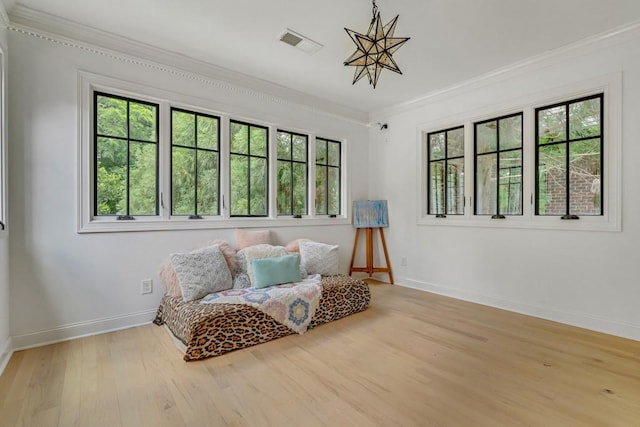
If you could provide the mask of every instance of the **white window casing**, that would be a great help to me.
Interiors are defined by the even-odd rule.
[[[476,111],[466,112],[441,120],[420,124],[417,129],[418,170],[421,181],[419,187],[419,203],[417,224],[424,226],[444,226],[545,229],[599,231],[621,231],[621,135],[622,73],[615,73],[592,79],[520,99],[517,104],[491,105]],[[602,126],[604,142],[602,179],[604,183],[603,194],[603,215],[593,216],[581,216],[579,220],[561,220],[559,216],[537,216],[534,209],[535,181],[535,109],[556,103],[598,94],[604,94],[603,107],[604,112]],[[523,112],[523,215],[496,220],[488,216],[474,215],[473,209],[474,179],[475,174],[473,152],[474,136],[473,131],[474,123],[519,112]],[[430,132],[462,125],[465,129],[465,215],[452,215],[445,218],[438,218],[427,214],[428,191],[426,135]]]
[[[91,73],[78,71],[78,190],[77,229],[79,233],[202,229],[252,227],[271,227],[317,225],[344,225],[350,223],[350,210],[348,205],[347,142],[340,139],[342,149],[341,180],[341,214],[334,219],[324,215],[316,216],[314,206],[315,192],[315,139],[318,132],[286,127],[292,131],[303,133],[309,136],[309,184],[308,188],[309,214],[299,218],[278,216],[275,208],[276,190],[274,175],[274,155],[269,155],[269,212],[267,217],[230,217],[229,210],[230,181],[229,176],[229,124],[232,119],[249,122],[268,127],[270,133],[268,150],[273,154],[276,130],[280,125],[248,117],[239,117],[197,106],[198,100],[184,95]],[[95,194],[94,175],[94,126],[93,91],[159,104],[159,159],[158,170],[159,196],[159,215],[138,217],[134,220],[118,221],[115,216],[94,216],[93,211]],[[171,185],[170,166],[171,144],[170,112],[171,106],[220,117],[220,174],[219,178],[220,196],[220,215],[197,220],[190,220],[183,216],[171,217]]]

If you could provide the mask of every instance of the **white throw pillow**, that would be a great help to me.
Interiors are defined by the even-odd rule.
[[[339,273],[339,257],[338,252],[339,246],[335,245],[331,245],[310,241],[302,241],[300,244],[301,267],[305,269],[307,274],[335,275]]]
[[[170,256],[171,262],[177,274],[182,292],[183,300],[188,302],[201,298],[211,293],[229,289],[232,287],[233,283],[231,274],[226,261],[222,252],[218,245],[213,245],[208,247],[196,250],[186,253],[177,253]]]
[[[247,273],[249,277],[251,285],[255,286],[255,278],[252,266],[252,260],[259,259],[280,257],[288,254],[284,246],[274,246],[267,244],[257,244],[259,245],[249,246],[238,252],[243,252],[247,262],[246,267]]]

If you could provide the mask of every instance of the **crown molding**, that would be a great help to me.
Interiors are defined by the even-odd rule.
[[[633,22],[593,36],[588,37],[553,50],[548,51],[491,71],[447,87],[426,94],[408,101],[370,113],[371,123],[384,116],[385,120],[392,116],[408,112],[435,102],[439,98],[460,90],[469,90],[487,85],[496,81],[507,78],[511,75],[527,71],[532,71],[543,68],[578,57],[593,51],[606,48],[635,39],[640,38],[640,20]]]
[[[132,63],[204,83],[227,90],[244,92],[260,98],[266,98],[275,103],[292,105],[297,108],[302,107],[314,113],[319,113],[364,126],[369,124],[369,116],[367,112],[355,109],[312,95],[187,56],[136,41],[132,39],[84,25],[26,7],[16,3],[8,16],[7,29],[23,34],[126,62]]]
[[[5,3],[6,0],[0,0],[0,20],[2,21],[2,25],[6,28],[10,27],[10,20],[9,16],[7,12],[7,7]]]

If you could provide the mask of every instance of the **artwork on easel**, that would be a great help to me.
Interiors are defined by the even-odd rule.
[[[354,228],[381,228],[389,226],[387,202],[386,200],[362,200],[362,201],[353,201],[353,224]]]
[[[353,201],[353,226],[356,230],[349,272],[350,276],[353,272],[366,272],[370,278],[375,273],[388,273],[391,285],[394,281],[385,239],[383,228],[389,227],[387,200],[365,200],[365,201]],[[354,267],[359,236],[361,229],[365,229],[366,241],[366,267]],[[380,236],[386,264],[386,267],[378,267],[374,266],[373,242],[374,234],[376,230]]]

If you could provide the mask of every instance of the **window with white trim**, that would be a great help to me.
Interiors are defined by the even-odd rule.
[[[220,158],[219,154],[220,126],[220,117],[209,115],[172,107],[171,112],[171,215],[178,216],[186,216],[190,219],[202,219],[206,216],[219,216],[219,178]]]
[[[474,123],[475,153],[475,202],[474,211],[476,215],[492,215],[492,219],[504,219],[506,215],[522,215],[523,211],[522,192],[522,170],[523,150],[522,127],[522,112],[511,115]]]
[[[620,156],[621,136],[621,73],[616,73],[569,86],[563,93],[559,89],[556,96],[532,94],[521,98],[519,105],[501,105],[481,111],[449,116],[446,123],[425,124],[420,127],[420,151],[422,182],[420,189],[421,207],[418,225],[442,225],[606,231],[621,231],[621,161]],[[465,151],[475,154],[464,159],[465,181],[465,208],[463,214],[447,216],[450,211],[450,173],[438,172],[434,162],[443,162],[448,156],[442,129],[457,129],[451,123],[461,124],[465,137]],[[491,110],[502,112],[491,115]]]
[[[536,109],[536,215],[546,215],[559,216],[563,219],[577,219],[581,216],[594,215],[603,215],[602,193],[603,185],[602,175],[603,161],[602,150],[604,142],[602,129],[603,115],[603,94],[568,101]]]
[[[281,130],[276,124],[249,118],[237,118],[225,113],[198,107],[199,99],[80,71],[79,112],[80,116],[78,232],[85,232],[287,226],[349,224],[344,199],[346,192],[344,141],[316,137],[312,132]],[[310,203],[314,196],[319,203]]]
[[[278,215],[292,215],[296,216],[307,215],[308,211],[307,205],[308,193],[308,136],[293,132],[278,130],[277,135],[277,211]]]
[[[451,215],[464,215],[464,209],[464,131],[464,126],[459,126],[454,128],[433,132],[427,134],[427,155],[428,201],[427,212],[441,218]]]
[[[342,165],[341,154],[341,142],[324,138],[316,138],[315,145],[316,160],[315,164],[316,170],[316,191],[315,196],[316,214],[323,215],[335,216],[340,214],[341,210],[341,169]]]
[[[268,173],[269,158],[268,153],[269,129],[266,127],[232,120],[230,126],[230,139],[231,143],[230,152],[230,212],[231,216],[268,216],[268,192],[269,188]]]
[[[159,105],[129,98],[94,91],[94,139],[95,167],[94,171],[95,195],[94,216],[116,216],[118,220],[131,220],[138,216],[158,216],[158,123]]]

